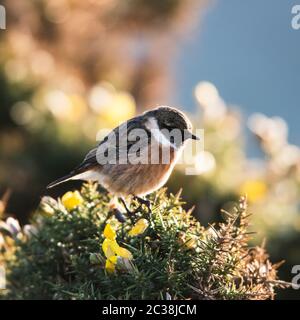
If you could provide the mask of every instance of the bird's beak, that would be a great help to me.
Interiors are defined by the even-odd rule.
[[[200,138],[192,133],[188,131],[187,134],[186,139],[200,140]]]

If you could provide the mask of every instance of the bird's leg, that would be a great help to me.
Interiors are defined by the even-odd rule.
[[[125,202],[124,198],[121,197],[119,198],[123,205],[127,213],[127,215],[130,219],[132,223],[134,223],[134,219],[136,211],[131,211],[128,207],[126,201]]]
[[[125,200],[123,200],[125,199],[121,197],[119,198],[123,205],[127,213],[128,214],[132,213],[130,209],[129,209]]]
[[[121,223],[127,222],[126,221],[126,219],[121,211],[116,208],[114,208],[113,211],[113,213],[117,220]]]
[[[110,202],[110,208],[112,213],[116,218],[119,222],[124,223],[126,220],[122,212],[118,207],[120,207],[120,205],[118,205],[117,199],[114,197],[113,197]]]
[[[151,211],[151,202],[149,200],[141,198],[142,197],[135,196],[134,197],[141,205],[144,204],[148,209],[150,213]]]

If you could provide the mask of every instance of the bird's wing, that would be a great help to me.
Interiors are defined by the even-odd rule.
[[[142,117],[136,117],[122,124],[113,130],[99,143],[97,147],[88,152],[81,164],[78,166],[71,172],[67,175],[49,184],[47,188],[51,188],[61,183],[71,179],[87,171],[91,170],[109,162],[110,163],[127,163],[128,159],[131,155],[136,156],[149,146],[151,133],[144,126]]]
[[[88,169],[95,166],[104,164],[110,161],[110,163],[118,162],[138,153],[142,152],[143,149],[147,148],[150,142],[151,133],[144,126],[143,121],[140,117],[136,117],[122,124],[114,129],[99,143],[97,147],[88,152],[83,161],[74,171]]]

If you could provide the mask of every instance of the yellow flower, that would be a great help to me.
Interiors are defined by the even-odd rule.
[[[121,257],[126,259],[131,260],[133,259],[133,257],[130,251],[125,248],[121,247],[118,247],[117,251],[116,252],[117,255]]]
[[[105,238],[107,239],[114,240],[116,237],[116,231],[114,230],[110,224],[107,224],[105,228],[103,233]]]
[[[113,273],[115,271],[115,267],[117,263],[118,257],[116,256],[112,256],[112,257],[106,260],[105,268],[109,273]]]
[[[147,228],[149,224],[148,220],[144,219],[139,219],[132,228],[129,232],[129,235],[132,236],[136,236],[142,234]]]
[[[180,231],[178,241],[180,245],[184,245],[187,249],[192,249],[196,248],[197,244],[197,236],[190,234],[186,234]]]
[[[190,235],[187,240],[185,244],[187,248],[192,249],[196,247],[197,245],[197,237],[193,235]]]
[[[62,202],[65,207],[67,210],[71,210],[83,203],[83,199],[78,191],[72,192],[71,191],[64,194],[64,196],[62,198]]]
[[[106,261],[105,268],[107,271],[111,273],[115,271],[115,266],[117,262],[118,257],[122,257],[122,258],[130,260],[133,258],[131,252],[125,248],[119,246],[119,245],[115,239],[116,239],[116,232],[109,223],[105,227],[103,234],[105,238],[102,244],[102,249],[107,259]]]
[[[114,256],[116,255],[130,260],[133,258],[131,252],[125,248],[119,246],[116,240],[105,239],[103,242],[102,247],[104,253],[106,257],[106,258],[110,259]]]
[[[116,256],[114,256],[106,260],[109,260],[111,263],[116,264],[118,259],[118,257]]]
[[[242,194],[246,194],[250,202],[254,202],[263,199],[267,192],[267,187],[264,181],[260,180],[249,180],[244,183],[241,188],[241,192]]]
[[[111,260],[107,259],[105,265],[105,270],[106,268],[107,272],[112,273],[115,271],[115,263],[111,262]]]
[[[103,251],[105,255],[108,259],[115,255],[119,248],[119,246],[116,240],[105,239],[103,242],[102,247]]]

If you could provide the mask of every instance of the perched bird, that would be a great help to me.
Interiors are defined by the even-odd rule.
[[[86,180],[99,182],[103,187],[116,196],[120,197],[127,210],[123,197],[131,195],[143,201],[140,197],[148,194],[158,189],[164,185],[168,179],[172,171],[186,140],[191,139],[199,140],[191,131],[192,126],[188,118],[180,111],[174,108],[163,106],[146,112],[123,123],[118,127],[114,129],[93,149],[87,154],[82,163],[67,175],[49,184],[47,188],[51,188],[59,184],[69,180]]]

